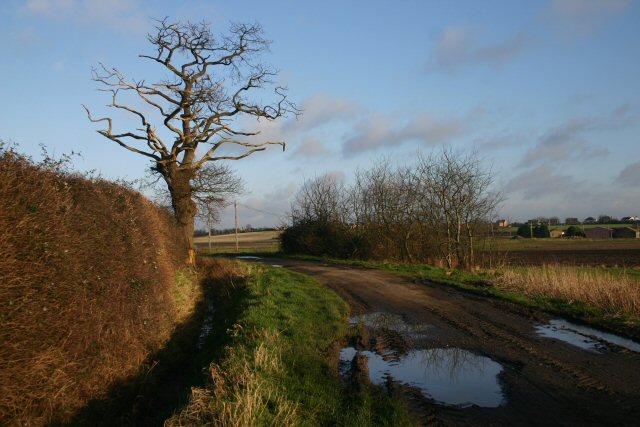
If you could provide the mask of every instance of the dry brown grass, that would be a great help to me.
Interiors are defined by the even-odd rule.
[[[544,265],[540,267],[510,268],[503,270],[497,280],[497,284],[503,289],[520,292],[532,297],[555,298],[583,302],[590,306],[600,308],[606,313],[612,315],[617,315],[621,314],[629,316],[640,317],[640,279],[635,275],[628,274],[623,270],[611,270],[595,267],[579,267],[556,265]]]
[[[211,385],[207,388],[194,388],[189,403],[180,413],[166,422],[164,426],[210,425],[228,427],[249,427],[260,425],[297,426],[297,405],[287,400],[284,395],[263,378],[279,373],[282,369],[281,359],[274,344],[278,339],[277,332],[264,332],[261,344],[248,355],[233,350],[222,365],[212,364],[209,369],[211,376]]]
[[[0,154],[0,274],[2,278],[0,289],[0,415],[1,423],[21,425],[41,425],[66,421],[89,400],[101,397],[112,383],[135,373],[144,359],[167,339],[175,324],[176,317],[171,292],[175,270],[184,256],[177,233],[173,233],[172,218],[136,192],[109,182],[53,172],[9,152]]]

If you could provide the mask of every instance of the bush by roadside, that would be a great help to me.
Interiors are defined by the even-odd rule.
[[[8,148],[0,151],[0,272],[2,279],[0,292],[0,417],[5,424],[40,425],[64,422],[88,401],[102,396],[110,384],[133,374],[148,355],[159,348],[188,309],[179,310],[175,305],[174,274],[184,259],[183,245],[174,229],[172,216],[133,190],[101,179],[90,179],[63,171],[54,164],[37,164]]]

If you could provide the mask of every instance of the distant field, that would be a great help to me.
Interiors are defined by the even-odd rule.
[[[589,229],[597,227],[615,228],[619,228],[630,227],[635,228],[635,223],[624,223],[620,224],[594,224],[572,225],[581,229]],[[503,232],[516,233],[518,227],[509,226],[511,227],[499,228],[494,231]],[[560,229],[566,230],[570,225],[553,225],[549,227],[549,230]]]
[[[513,265],[539,265],[543,264],[588,265],[624,266],[633,267],[640,266],[640,240],[636,239],[560,239],[556,238],[538,239],[521,239],[497,238],[490,242],[491,252],[492,263],[496,262]],[[265,231],[261,232],[238,233],[239,252],[274,252],[279,250],[279,236],[282,231]],[[211,250],[218,252],[235,252],[235,234],[225,234],[211,237]],[[208,237],[196,237],[195,242],[198,249],[205,250],[209,248]]]
[[[551,250],[601,250],[640,249],[640,239],[591,239],[579,238],[575,239],[559,238],[553,238],[531,239],[525,238],[521,239],[499,238],[492,241],[494,248],[500,250],[536,250],[540,251]]]
[[[238,233],[238,244],[240,251],[247,251],[251,250],[260,251],[276,251],[279,247],[279,236],[282,231],[264,231],[260,232]],[[211,246],[212,250],[221,251],[235,251],[235,234],[211,236]],[[198,249],[208,249],[209,245],[209,236],[195,237],[195,244]]]
[[[490,244],[494,259],[498,262],[514,265],[536,265],[554,263],[570,265],[594,265],[640,267],[640,239],[571,239],[547,238],[545,239],[496,239]]]

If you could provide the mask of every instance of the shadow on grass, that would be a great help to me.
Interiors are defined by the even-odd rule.
[[[105,399],[90,401],[88,405],[79,411],[68,425],[79,426],[162,426],[165,420],[187,403],[192,388],[203,385],[205,378],[204,369],[221,359],[224,347],[229,340],[227,331],[235,322],[243,309],[245,297],[244,286],[218,282],[210,278],[204,278],[201,282],[205,297],[197,306],[192,316],[177,328],[165,347],[148,358],[137,376],[114,384]],[[205,328],[208,334],[201,337]]]

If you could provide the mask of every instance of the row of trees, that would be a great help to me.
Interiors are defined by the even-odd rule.
[[[442,260],[449,267],[457,266],[468,267],[475,264],[477,240],[489,226],[493,214],[500,200],[500,195],[492,191],[494,176],[491,170],[483,167],[476,153],[461,154],[444,148],[441,152],[418,156],[414,164],[394,167],[388,160],[380,161],[370,169],[357,171],[353,185],[347,186],[335,176],[325,175],[306,181],[300,190],[292,206],[290,217],[291,225],[281,236],[284,252],[335,256],[402,260],[411,262]]]
[[[550,238],[550,232],[549,227],[545,224],[540,223],[535,225],[531,224],[523,224],[519,226],[516,232],[517,235],[526,238]],[[580,228],[576,226],[569,226],[566,230],[564,234],[565,237],[585,237],[584,231]]]

